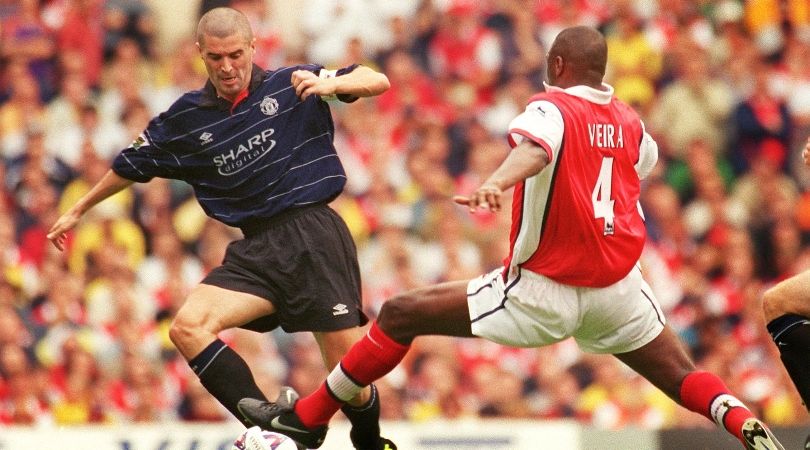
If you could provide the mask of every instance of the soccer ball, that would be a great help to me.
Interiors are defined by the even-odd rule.
[[[257,425],[248,429],[237,438],[232,445],[231,450],[297,450],[298,447],[294,440],[281,434],[273,432],[261,430]]]

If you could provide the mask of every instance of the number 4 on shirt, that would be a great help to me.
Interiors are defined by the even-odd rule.
[[[611,197],[612,187],[612,177],[613,157],[603,157],[601,166],[597,181],[592,192],[592,201],[595,219],[604,219],[604,225],[603,232],[605,236],[614,234],[614,201]]]

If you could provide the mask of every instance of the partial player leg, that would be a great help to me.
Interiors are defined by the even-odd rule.
[[[273,306],[269,301],[253,295],[237,292],[206,284],[200,284],[194,289],[176,315],[169,332],[172,341],[197,375],[204,387],[238,419],[247,426],[253,425],[238,412],[237,403],[243,397],[264,398],[264,395],[257,385],[248,366],[241,357],[216,336],[220,331],[239,326],[274,312]]]
[[[363,389],[354,397],[340,408],[350,421],[352,425],[350,433],[350,438],[355,448],[361,450],[383,450],[396,448],[391,441],[382,437],[379,424],[380,414],[380,398],[373,383]],[[339,364],[342,357],[349,351],[353,344],[359,341],[363,336],[363,330],[358,327],[332,332],[318,332],[314,333],[327,367],[334,367]]]
[[[267,429],[287,434],[303,443],[318,448],[312,444],[320,445],[326,432],[325,427],[333,415],[367,386],[391,371],[401,362],[414,338],[420,335],[443,335],[465,337],[472,337],[467,301],[467,282],[453,282],[417,290],[395,297],[384,304],[377,321],[373,323],[366,335],[352,346],[316,392],[297,401],[293,411],[289,411],[249,399],[243,399],[239,404],[240,410],[255,423]]]
[[[352,399],[367,386],[394,369],[405,355],[412,340],[418,335],[431,334],[471,336],[469,315],[466,302],[466,282],[455,282],[421,289],[397,296],[385,303],[380,312],[377,322],[372,325],[365,337],[357,342],[338,362],[326,381],[316,393],[300,400],[296,409],[300,414],[303,423],[309,426],[324,425],[341,406]]]
[[[780,353],[781,359],[790,377],[797,389],[806,407],[810,408],[810,271],[805,271],[782,282],[767,291],[763,297],[763,309],[768,330]]]
[[[712,420],[739,439],[747,449],[770,450],[784,450],[777,440],[743,403],[731,394],[723,382],[715,375],[697,370],[676,335],[669,327],[665,326],[662,332],[652,341],[639,349],[629,352],[614,355],[644,377],[674,400],[683,406]]]

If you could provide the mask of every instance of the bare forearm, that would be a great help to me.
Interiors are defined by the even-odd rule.
[[[501,200],[503,192],[523,180],[539,173],[548,163],[548,155],[541,147],[532,142],[527,141],[514,148],[496,171],[474,192],[468,196],[457,195],[452,198],[454,202],[468,207],[471,213],[481,209],[497,212],[502,208]]]
[[[335,78],[335,93],[349,95],[357,97],[367,97],[379,95],[389,89],[390,85],[387,76],[372,69],[364,66],[360,66],[349,73]]]
[[[512,187],[517,183],[538,173],[548,164],[548,156],[544,150],[533,142],[527,141],[512,149],[505,160],[487,180],[484,184],[491,184],[503,191]]]
[[[71,208],[81,215],[85,213],[94,206],[105,199],[132,185],[134,182],[119,176],[113,170],[109,170],[100,181]]]
[[[67,238],[67,233],[77,225],[84,214],[86,212],[96,204],[131,185],[133,181],[120,177],[110,169],[99,182],[73,206],[66,212],[58,218],[56,222],[50,229],[46,237],[53,242],[55,247],[61,251],[66,248]]]

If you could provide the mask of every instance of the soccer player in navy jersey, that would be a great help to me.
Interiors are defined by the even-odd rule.
[[[717,376],[697,369],[675,334],[666,324],[658,302],[643,278],[638,263],[646,235],[639,203],[640,181],[650,173],[657,160],[657,147],[634,111],[613,96],[613,88],[603,82],[607,58],[607,47],[603,35],[588,26],[564,29],[555,40],[548,54],[548,83],[545,93],[537,94],[510,124],[509,141],[513,148],[502,164],[469,198],[458,196],[454,200],[474,211],[481,208],[499,211],[503,190],[514,187],[510,252],[503,267],[471,281],[449,282],[408,292],[388,300],[365,337],[354,345],[317,391],[306,397],[282,404],[246,398],[237,404],[242,412],[260,427],[288,435],[312,448],[320,445],[332,415],[365,386],[394,369],[405,356],[413,339],[421,335],[475,336],[517,347],[539,347],[573,337],[584,351],[613,354],[683,406],[710,419],[739,439],[746,449],[784,450],[772,434],[727,388]],[[295,398],[294,391],[284,387],[283,396]]]
[[[768,330],[779,351],[782,362],[799,393],[806,408],[810,408],[810,270],[806,270],[778,283],[763,294],[763,310]],[[810,166],[810,138],[807,139],[802,155],[805,165]],[[810,435],[805,444],[805,448],[810,449]]]
[[[212,270],[189,295],[171,324],[170,337],[207,389],[245,425],[252,425],[237,410],[237,402],[243,397],[264,397],[244,360],[216,336],[220,331],[237,326],[266,332],[280,325],[287,332],[309,331],[315,335],[327,365],[332,368],[362,335],[361,326],[368,322],[361,305],[360,278],[355,246],[344,221],[327,205],[343,191],[347,177],[333,145],[334,127],[327,100],[353,101],[358,98],[378,95],[389,88],[388,77],[367,67],[354,65],[333,72],[315,64],[264,70],[253,64],[254,38],[246,16],[231,8],[214,8],[201,17],[197,30],[197,44],[210,79],[202,89],[183,94],[167,111],[152,119],[141,135],[114,159],[111,170],[51,227],[48,237],[59,250],[64,250],[67,234],[87,211],[102,200],[136,182],[146,182],[155,177],[178,179],[190,184],[200,205],[210,217],[243,230],[244,238],[230,244],[222,265]],[[358,391],[343,409],[352,423],[351,440],[358,450],[394,449],[394,444],[379,435],[379,398],[372,385]]]

